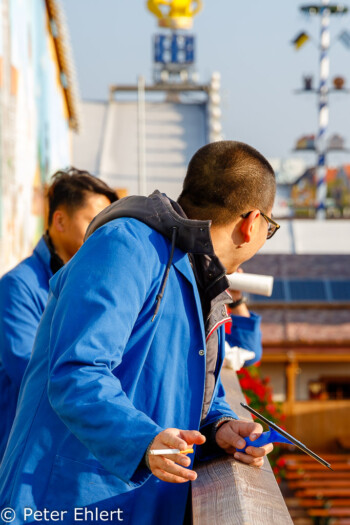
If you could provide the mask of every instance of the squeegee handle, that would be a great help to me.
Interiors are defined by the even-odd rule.
[[[287,439],[274,429],[270,429],[270,430],[262,433],[257,439],[253,441],[246,437],[242,438],[245,440],[246,444],[242,449],[238,449],[236,450],[243,453],[248,446],[259,447],[271,443],[292,443]]]

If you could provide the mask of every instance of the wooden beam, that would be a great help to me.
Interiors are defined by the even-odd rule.
[[[60,82],[67,106],[69,117],[69,127],[75,131],[79,131],[79,119],[78,98],[74,66],[71,56],[66,28],[62,14],[62,10],[57,0],[45,0],[46,9],[48,18],[48,30],[51,36],[57,59],[57,63],[60,74],[65,76],[68,85],[64,85],[60,77]],[[53,33],[52,22],[56,25],[57,34]]]
[[[146,85],[144,90],[147,92],[203,92],[208,94],[210,91],[210,85],[205,85],[189,84],[181,83],[167,84],[163,83],[165,84]],[[111,97],[118,92],[130,92],[137,91],[137,85],[111,85],[109,89]]]
[[[260,301],[249,301],[249,308],[259,313],[260,310],[280,309],[287,310],[307,310],[311,309],[320,310],[346,310],[350,309],[350,304],[349,300],[345,301],[326,301],[321,302],[309,301],[295,301],[291,302],[283,301],[276,301],[272,299],[267,299],[266,302]]]
[[[273,341],[269,340],[265,337],[263,344],[264,348],[284,348],[297,349],[299,350],[303,348],[309,349],[312,348],[334,348],[342,350],[349,349],[350,345],[350,338],[347,339],[343,338],[339,340],[331,339],[314,340],[310,341],[310,339],[306,340],[301,339],[293,340],[282,339]]]
[[[266,457],[263,468],[251,467],[239,462],[228,456],[224,456],[213,461],[197,465],[198,478],[192,485],[193,525],[268,525],[275,524],[292,525],[292,521],[268,461]],[[240,419],[251,420],[251,415],[240,406],[239,402],[244,400],[235,372],[223,368],[221,376],[225,387],[227,400]]]
[[[346,363],[350,362],[350,350],[348,354],[322,353],[315,355],[309,354],[311,355],[304,354],[297,352],[293,353],[294,359],[301,363],[301,362],[308,363],[332,362],[335,363]],[[262,364],[269,363],[285,363],[290,362],[290,357],[289,353],[267,354],[263,354],[262,361],[261,359]]]
[[[296,376],[298,368],[298,365],[296,361],[290,361],[286,366],[286,380],[287,384],[286,387],[286,403],[288,404],[292,404],[295,402],[296,396]]]

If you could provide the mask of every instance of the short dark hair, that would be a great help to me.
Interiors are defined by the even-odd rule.
[[[205,220],[211,219],[213,224],[220,225],[227,224],[250,209],[256,208],[266,213],[272,207],[276,190],[276,184],[274,172],[270,164],[257,150],[246,144],[235,141],[219,141],[208,144],[197,151],[190,161],[180,197],[178,198],[178,202],[190,219]]]
[[[92,175],[88,172],[84,170],[79,170],[73,167],[66,169],[57,171],[52,177],[52,182],[47,191],[49,213],[48,211],[48,224],[51,225],[54,213],[60,206],[64,206],[70,214],[85,205],[85,201],[87,196],[87,192],[104,195],[109,199],[111,203],[118,200],[117,193],[104,182],[100,179]]]

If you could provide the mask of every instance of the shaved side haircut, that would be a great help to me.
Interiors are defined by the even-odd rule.
[[[226,225],[244,213],[254,209],[258,209],[265,213],[272,207],[276,191],[276,184],[274,172],[270,164],[257,150],[246,144],[235,141],[219,141],[207,145],[198,150],[190,161],[180,197],[178,198],[178,202],[190,219],[205,220],[212,220],[213,225]]]

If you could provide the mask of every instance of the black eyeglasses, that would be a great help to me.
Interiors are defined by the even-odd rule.
[[[280,227],[280,225],[271,218],[269,217],[259,210],[261,215],[266,221],[268,225],[267,238],[267,239],[271,239],[276,232]],[[244,219],[248,217],[251,212],[251,211],[240,216]]]

